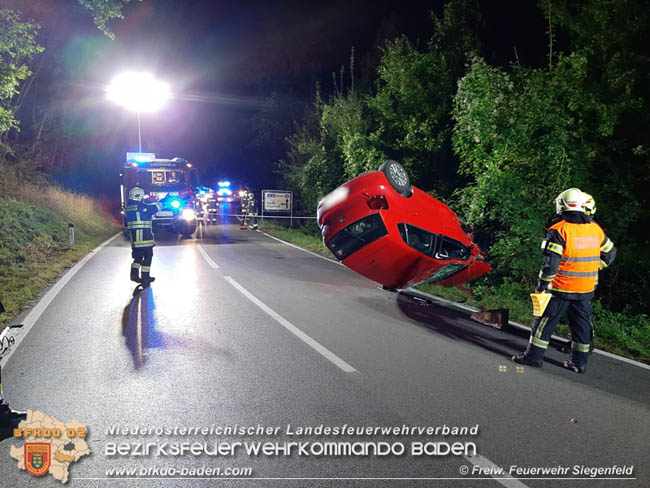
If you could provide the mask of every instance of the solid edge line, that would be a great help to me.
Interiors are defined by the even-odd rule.
[[[320,354],[345,372],[352,373],[358,372],[355,368],[309,336],[265,304],[246,289],[230,276],[225,276],[224,279],[258,307],[270,316],[289,331]]]
[[[340,262],[334,260],[308,250],[297,245],[293,244],[262,231],[259,232],[270,238],[289,246],[319,258],[327,261],[331,263],[343,266]]]
[[[203,248],[202,245],[198,244],[197,247],[199,251],[205,259],[210,266],[215,269],[219,269],[219,265],[211,259],[207,253]]]
[[[418,290],[412,287],[404,289],[404,291],[414,294],[419,294],[440,302],[446,303],[462,310],[473,312],[477,312],[481,309],[455,302]],[[598,349],[594,348],[593,352],[639,367],[643,369],[650,370],[650,365],[645,364],[634,360]],[[531,327],[513,321],[509,321],[509,325],[519,329],[529,332],[531,331]],[[568,339],[555,335],[551,335],[552,339],[568,343]]]
[[[90,259],[113,240],[123,233],[119,232],[108,239],[92,250],[63,275],[56,282],[41,298],[31,309],[23,320],[23,325],[20,330],[20,333],[11,348],[0,362],[0,366],[5,366],[18,348],[23,339],[24,339],[43,313],[58,294],[63,288]],[[9,330],[8,326],[5,330]]]
[[[417,293],[423,295],[440,302],[446,303],[462,310],[473,312],[477,312],[481,309],[448,300],[416,289],[412,287],[407,287],[405,291]],[[650,366],[640,362],[595,348],[594,347],[593,352],[639,367],[643,369],[650,370]],[[339,265],[344,266],[343,264],[298,246],[266,233],[262,232],[266,236],[292,247],[313,255],[320,258]],[[510,320],[508,324],[518,329],[530,332],[531,327]],[[567,342],[567,339],[553,334],[551,338],[555,340]]]

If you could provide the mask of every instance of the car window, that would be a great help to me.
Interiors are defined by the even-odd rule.
[[[434,255],[436,248],[437,237],[436,235],[418,227],[403,223],[398,224],[399,231],[403,241],[411,247],[420,252],[430,256]]]
[[[398,228],[403,241],[411,247],[422,253],[440,260],[468,260],[471,254],[470,248],[455,240],[445,236],[434,234],[415,226],[404,223],[399,223]]]
[[[435,256],[438,259],[452,259],[465,260],[469,259],[471,253],[470,248],[455,240],[447,237],[443,237],[439,248]]]
[[[464,264],[456,263],[450,263],[436,272],[431,276],[422,282],[426,284],[435,284],[461,272],[469,266]]]
[[[372,242],[387,234],[386,228],[379,214],[373,214],[349,225],[337,233],[328,241],[327,246],[339,260],[343,260],[353,253],[361,249]]]

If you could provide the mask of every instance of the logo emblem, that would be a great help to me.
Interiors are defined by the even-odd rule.
[[[35,476],[41,476],[47,473],[50,467],[51,455],[51,443],[24,443],[24,449],[25,469],[31,474]]]

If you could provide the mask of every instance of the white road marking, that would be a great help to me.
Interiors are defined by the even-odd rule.
[[[235,288],[258,307],[270,316],[289,331],[320,354],[348,374],[358,372],[355,368],[322,345],[303,332],[260,300],[247,290],[230,276],[225,276],[225,279]]]
[[[219,269],[219,265],[212,260],[207,253],[199,243],[197,246],[199,251],[205,259],[210,266],[215,269]]]
[[[5,366],[16,350],[18,349],[19,345],[49,305],[63,288],[89,260],[108,244],[122,233],[122,231],[107,240],[91,251],[64,274],[47,292],[31,310],[23,320],[23,326],[19,330],[19,335],[15,338],[15,342],[11,348],[2,359],[0,366]]]
[[[418,290],[413,287],[405,288],[405,291],[415,292],[417,294],[423,295],[435,301],[443,302],[459,309],[471,312],[475,312],[480,311],[480,309],[459,303]],[[640,362],[595,348],[593,352],[639,367],[643,369],[650,370],[650,365],[645,364]],[[510,320],[509,325],[523,331],[530,332],[531,327],[511,321]],[[553,334],[550,338],[562,342],[567,342],[568,339]]]
[[[528,486],[508,474],[504,468],[502,468],[483,456],[477,455],[473,456],[462,456],[472,464],[478,466],[489,473],[495,473],[490,476],[497,482],[508,488],[528,488]]]
[[[288,242],[264,232],[261,232],[266,236],[270,238],[285,244],[289,246],[314,256],[327,261],[331,263],[343,266],[342,263],[339,262],[313,252],[296,245]]]
[[[638,362],[628,358],[619,356],[609,352],[598,349],[594,349],[593,352],[615,359],[619,360],[638,367],[645,369],[650,370],[650,365]]]

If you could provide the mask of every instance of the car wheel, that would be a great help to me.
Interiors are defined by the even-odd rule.
[[[405,170],[400,164],[393,160],[387,160],[379,166],[379,171],[383,171],[392,187],[401,195],[405,197],[410,197],[412,193],[412,189],[410,183],[408,175]]]

